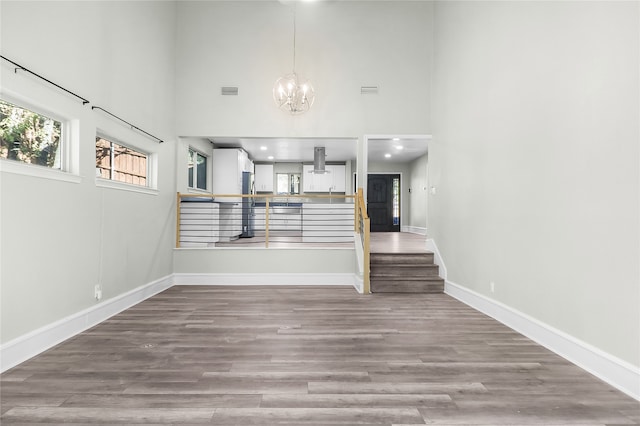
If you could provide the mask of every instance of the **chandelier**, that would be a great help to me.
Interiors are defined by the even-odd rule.
[[[294,2],[293,37],[293,72],[284,76],[279,78],[275,83],[273,89],[273,99],[280,109],[293,115],[303,113],[309,110],[314,102],[315,96],[313,87],[309,81],[301,80],[295,71],[296,59],[296,7]]]

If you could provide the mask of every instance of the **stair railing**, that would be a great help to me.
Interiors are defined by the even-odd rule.
[[[363,294],[369,294],[370,292],[370,220],[368,216],[362,188],[358,188],[355,205],[355,231],[360,237],[356,244],[360,243],[363,251]]]

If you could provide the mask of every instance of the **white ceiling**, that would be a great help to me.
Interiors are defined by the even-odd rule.
[[[428,141],[430,137],[419,136],[421,137],[375,138],[368,138],[368,162],[384,162],[405,163],[410,162],[426,154],[428,150]],[[385,156],[390,154],[390,158]]]
[[[333,162],[342,162],[356,159],[357,147],[357,139],[345,138],[225,138],[214,137],[210,139],[216,147],[235,147],[242,148],[249,153],[249,157],[255,162],[313,162],[314,152],[314,147],[325,147],[326,161]],[[275,157],[271,160],[269,156]]]
[[[263,138],[213,137],[208,138],[216,148],[243,148],[254,162],[313,162],[314,147],[325,147],[326,162],[342,162],[357,159],[357,138]],[[409,162],[427,153],[427,137],[401,137],[396,141],[389,137],[368,139],[368,158],[370,162],[378,162],[387,161],[404,163]],[[391,154],[391,158],[385,158],[385,154]],[[398,149],[399,145],[403,149]]]

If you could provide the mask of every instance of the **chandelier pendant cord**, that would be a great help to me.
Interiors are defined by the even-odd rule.
[[[293,13],[293,64],[293,71],[295,75],[296,65],[296,7],[297,7],[295,3],[294,2]]]

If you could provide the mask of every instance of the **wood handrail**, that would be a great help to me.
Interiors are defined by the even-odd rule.
[[[362,188],[358,188],[355,205],[356,203],[356,233],[364,233],[361,237],[363,252],[363,294],[370,294],[370,220],[367,211]],[[362,223],[362,229],[360,229],[360,223]]]

